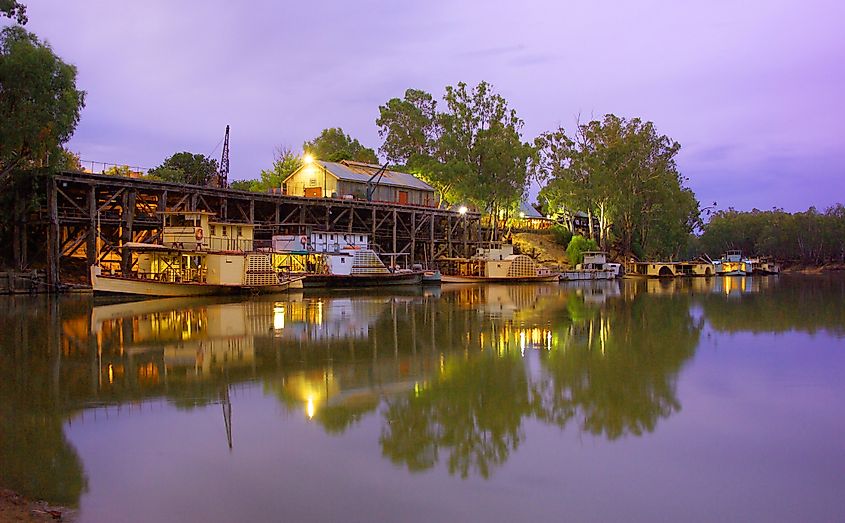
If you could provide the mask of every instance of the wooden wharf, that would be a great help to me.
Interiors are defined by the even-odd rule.
[[[271,237],[276,234],[308,235],[312,231],[328,231],[344,233],[367,233],[376,249],[382,252],[406,253],[410,264],[428,264],[441,257],[471,256],[487,235],[482,231],[479,213],[467,212],[463,214],[439,208],[341,198],[310,198],[272,193],[260,193],[190,185],[145,179],[76,172],[62,172],[47,180],[46,206],[41,215],[47,230],[46,252],[48,285],[62,282],[62,265],[70,261],[84,262],[85,267],[98,263],[109,269],[131,270],[133,262],[130,251],[121,247],[130,242],[156,242],[161,238],[164,211],[207,211],[215,214],[219,220],[256,225],[256,245],[269,247]]]

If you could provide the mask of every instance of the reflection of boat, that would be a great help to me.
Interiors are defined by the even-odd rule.
[[[391,268],[387,267],[376,252],[369,248],[369,238],[367,234],[356,233],[313,232],[309,238],[304,236],[278,235],[273,237],[273,266],[284,273],[301,272],[305,277],[303,283],[305,288],[320,287],[360,287],[419,284],[423,277],[423,270],[400,269],[395,262],[399,254],[391,255]]]
[[[621,269],[621,265],[617,263],[607,263],[607,253],[599,251],[589,251],[583,253],[583,262],[576,265],[575,269],[561,272],[560,277],[561,281],[602,280],[609,280],[618,277]]]
[[[471,258],[446,258],[440,260],[441,279],[442,283],[474,283],[478,282],[497,283],[522,283],[557,282],[560,278],[559,274],[543,267],[538,266],[532,258],[524,255],[517,255],[513,253],[513,246],[505,244],[498,248],[479,248],[476,255]]]
[[[121,274],[104,273],[98,264],[90,267],[91,286],[96,294],[119,294],[157,296],[196,296],[245,293],[272,293],[302,286],[301,277],[282,277],[272,268],[270,256],[266,253],[253,251],[253,224],[210,222],[211,213],[203,212],[164,213],[165,223],[162,234],[162,244],[127,243],[122,246],[138,264],[132,272]]]

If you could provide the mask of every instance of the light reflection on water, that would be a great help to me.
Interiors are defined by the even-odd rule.
[[[202,298],[106,303],[83,297],[19,297],[0,300],[0,397],[2,404],[0,484],[37,498],[79,507],[82,520],[227,520],[334,519],[389,520],[519,519],[632,520],[717,518],[731,520],[840,519],[845,457],[841,370],[845,370],[845,278],[741,278],[660,280],[536,286],[449,286],[391,294],[293,294],[242,301]]]

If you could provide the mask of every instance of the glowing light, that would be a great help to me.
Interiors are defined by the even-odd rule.
[[[520,212],[519,214],[520,218],[524,219],[526,215],[525,214],[524,212]]]
[[[458,210],[458,212],[460,215],[464,215],[468,212],[468,208],[465,206],[460,206]]]
[[[314,156],[309,153],[305,153],[302,158],[303,163],[306,165],[310,165],[314,163]]]
[[[109,364],[108,367],[108,378],[109,384],[113,384],[114,378],[113,364]]]
[[[312,419],[315,414],[315,407],[314,400],[312,396],[307,397],[306,413],[308,418]]]

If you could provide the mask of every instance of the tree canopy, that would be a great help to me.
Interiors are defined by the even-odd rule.
[[[685,180],[678,171],[675,161],[680,145],[669,137],[658,134],[653,124],[636,118],[629,120],[608,113],[603,119],[577,125],[574,135],[570,137],[563,128],[545,133],[534,142],[538,150],[535,172],[539,179],[547,181],[547,185],[541,190],[541,198],[546,201],[549,212],[571,217],[577,211],[587,212],[590,222],[588,235],[593,236],[593,222],[597,221],[600,243],[606,248],[608,233],[616,234],[622,252],[648,256],[678,256],[685,245],[689,235],[699,223],[699,205],[692,191],[684,185]]]
[[[218,172],[218,162],[201,154],[195,154],[188,152],[178,152],[168,158],[160,165],[152,169],[148,173],[149,178],[165,181],[196,185],[207,185]]]
[[[470,203],[495,215],[502,209],[515,208],[521,199],[528,180],[528,166],[534,151],[532,145],[522,142],[521,132],[523,123],[503,97],[495,92],[490,84],[482,82],[471,89],[464,83],[446,87],[444,97],[445,111],[437,111],[437,102],[431,94],[421,90],[407,89],[403,99],[395,98],[380,106],[378,119],[379,133],[384,142],[380,149],[389,161],[399,163],[434,187],[448,203]]]
[[[15,0],[0,0],[0,13],[4,16],[15,20],[18,24],[25,25],[28,21],[26,14],[26,6]]]
[[[356,139],[345,133],[341,127],[324,129],[319,136],[310,141],[306,141],[303,145],[303,150],[318,159],[335,162],[343,160],[350,160],[374,164],[378,164],[378,158],[373,150],[364,146]]]
[[[274,163],[270,169],[261,170],[260,179],[242,180],[233,181],[229,184],[232,189],[256,192],[267,192],[274,189],[280,189],[284,180],[297,169],[301,166],[302,162],[301,156],[285,146],[279,146],[276,151]]]
[[[76,128],[85,99],[85,92],[76,88],[76,68],[62,61],[47,43],[41,41],[33,34],[18,26],[10,26],[0,30],[0,180],[5,180],[16,169],[24,169],[39,166],[47,167],[62,159],[60,146],[68,141]]]
[[[845,262],[845,208],[841,203],[820,212],[813,207],[804,212],[790,213],[777,209],[762,211],[755,209],[749,212],[743,212],[730,209],[716,212],[705,226],[698,242],[700,250],[715,258],[727,250],[738,249],[751,256],[768,255],[784,261],[793,261],[810,264],[820,264],[828,262]]]

